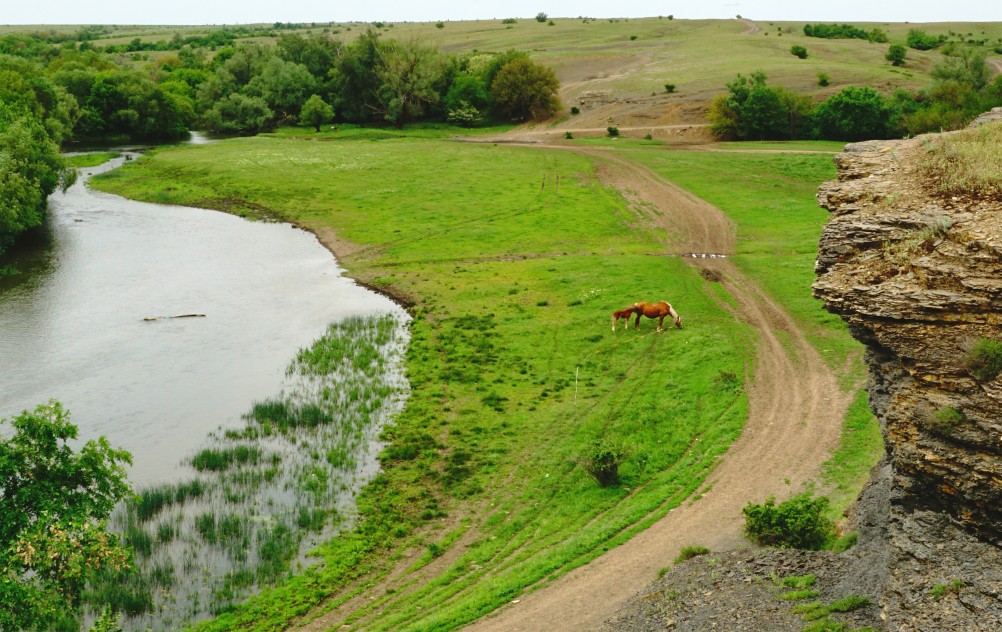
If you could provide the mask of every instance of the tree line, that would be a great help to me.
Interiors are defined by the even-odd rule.
[[[281,33],[273,47],[256,44],[215,46],[237,34],[232,29],[186,38],[176,37],[164,45],[173,50],[142,66],[124,63],[89,43],[97,32],[85,29],[76,35],[80,40],[55,42],[43,38],[17,34],[0,37],[0,254],[18,234],[41,223],[47,198],[57,187],[71,184],[75,176],[59,156],[59,145],[74,140],[170,140],[186,138],[192,126],[221,132],[254,133],[301,121],[319,130],[322,124],[333,122],[393,124],[398,127],[418,120],[445,120],[470,127],[491,119],[517,121],[549,116],[559,109],[558,82],[552,69],[533,62],[525,52],[447,54],[420,42],[385,39],[370,29],[351,44],[321,34]],[[145,50],[146,45],[134,41],[125,48]]]
[[[720,137],[747,140],[822,139],[852,141],[898,137],[960,128],[979,113],[1002,104],[1002,77],[991,78],[984,49],[955,45],[944,49],[944,59],[932,68],[933,85],[927,89],[916,91],[901,89],[887,96],[870,87],[849,86],[816,105],[808,96],[770,85],[764,72],[754,72],[747,76],[740,74],[726,85],[727,92],[715,98],[708,111],[712,131]]]

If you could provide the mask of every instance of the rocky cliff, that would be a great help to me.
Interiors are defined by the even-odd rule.
[[[866,345],[871,407],[880,421],[886,448],[885,462],[860,505],[860,547],[872,552],[858,570],[882,583],[882,616],[889,629],[1002,630],[1002,416],[1002,375],[998,375],[1002,337],[1002,201],[992,198],[938,194],[935,180],[920,166],[935,139],[922,137],[904,141],[869,142],[850,145],[837,159],[838,179],[821,187],[818,202],[832,213],[820,241],[815,294],[847,322],[853,335]]]

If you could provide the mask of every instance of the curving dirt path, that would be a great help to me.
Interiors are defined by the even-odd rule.
[[[718,551],[743,546],[741,509],[748,501],[759,501],[773,494],[781,499],[800,491],[803,483],[810,481],[836,441],[849,397],[841,392],[834,376],[790,316],[761,292],[728,259],[689,259],[692,265],[716,271],[736,304],[722,306],[758,331],[755,366],[748,381],[750,413],[741,437],[733,444],[709,479],[701,499],[685,503],[630,541],[466,628],[473,631],[586,630],[596,628],[616,611],[625,600],[654,580],[659,569],[669,565],[682,546],[698,544]],[[662,211],[658,223],[673,235],[665,247],[670,253],[707,252],[734,253],[735,231],[732,222],[717,208],[685,192],[648,169],[604,151],[579,150],[598,159],[598,176],[606,183],[619,189],[631,201],[646,204]]]

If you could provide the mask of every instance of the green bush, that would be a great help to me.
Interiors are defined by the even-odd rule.
[[[972,347],[965,357],[965,365],[968,372],[979,381],[990,381],[1002,372],[1002,344],[994,340],[986,339],[979,339]]]
[[[676,89],[676,85],[671,83],[667,83],[664,85],[666,93],[670,93],[668,94],[674,93]]]
[[[547,15],[545,12],[541,12],[537,14],[535,18],[537,22],[544,23],[547,21]]]
[[[613,126],[609,126],[608,128],[607,126],[607,132],[610,137],[615,137],[619,135],[619,132],[618,127]]]
[[[918,50],[931,50],[942,44],[945,38],[929,35],[918,29],[910,29],[907,34],[906,43],[908,47]]]
[[[818,85],[821,87],[827,87],[830,83],[830,78],[828,74],[824,72],[818,72]]]
[[[823,515],[830,501],[825,497],[811,498],[806,491],[776,506],[774,497],[770,497],[762,504],[749,503],[743,510],[746,520],[745,531],[750,539],[762,545],[811,550],[820,550],[832,531],[832,523]]]
[[[901,44],[897,43],[890,45],[887,53],[884,58],[895,66],[900,66],[904,64],[906,57],[907,51],[905,46]]]
[[[611,443],[600,440],[594,442],[586,453],[577,459],[577,463],[602,487],[608,487],[619,483],[618,469],[628,456],[628,452],[624,445]]]
[[[572,132],[568,131],[566,132],[565,133],[565,137],[563,138],[570,140],[574,138]]]
[[[674,560],[674,564],[679,564],[695,557],[708,554],[711,552],[708,548],[701,546],[687,546],[682,548],[678,556]]]
[[[577,115],[580,114],[580,109],[576,106],[572,106],[570,109],[570,113],[573,115]]]
[[[791,54],[792,54],[800,59],[805,59],[809,56],[807,50],[804,46],[798,45],[793,45],[790,49]]]

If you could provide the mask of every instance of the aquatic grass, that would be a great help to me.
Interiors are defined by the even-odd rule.
[[[283,392],[251,407],[243,428],[214,432],[208,445],[187,461],[192,469],[202,474],[199,479],[143,489],[129,506],[116,515],[116,523],[136,551],[138,566],[152,606],[129,617],[128,628],[163,628],[209,615],[226,613],[250,593],[287,575],[319,538],[344,525],[363,471],[376,459],[368,450],[380,423],[398,406],[404,391],[399,369],[403,324],[396,317],[353,317],[333,325],[319,338],[291,359]],[[142,525],[158,516],[151,535]]]
[[[194,468],[199,471],[223,471],[234,465],[239,466],[250,464],[256,464],[261,458],[261,450],[255,446],[239,445],[234,447],[221,449],[209,448],[203,449],[192,458],[191,463]]]

